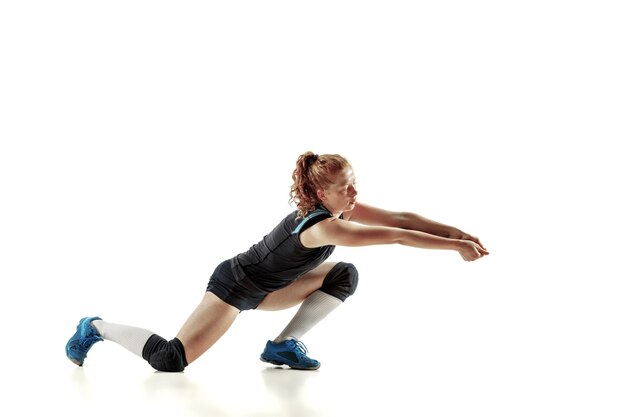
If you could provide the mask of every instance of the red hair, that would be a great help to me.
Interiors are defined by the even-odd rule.
[[[346,168],[351,166],[347,159],[337,154],[328,154],[318,155],[308,151],[298,157],[295,168],[292,175],[293,183],[291,187],[289,203],[295,202],[298,209],[298,217],[305,217],[307,214],[315,209],[317,204],[321,202],[317,195],[317,189],[327,189],[332,184],[335,177],[338,172]]]

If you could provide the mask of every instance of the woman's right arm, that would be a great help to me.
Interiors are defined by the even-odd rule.
[[[317,247],[327,245],[350,246],[361,246],[391,244],[399,244],[418,248],[429,249],[456,250],[467,261],[473,261],[489,253],[476,243],[469,240],[451,239],[419,231],[386,226],[368,226],[335,218],[331,218],[318,223],[301,234],[301,242],[308,247]]]

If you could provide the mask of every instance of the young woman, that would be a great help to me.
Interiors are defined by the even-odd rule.
[[[76,332],[66,344],[66,354],[71,361],[81,367],[93,343],[103,340],[116,342],[146,360],[154,369],[178,373],[209,349],[229,328],[241,311],[253,309],[278,310],[301,304],[294,317],[274,340],[268,341],[260,357],[262,361],[298,369],[318,369],[321,363],[307,356],[307,351],[300,338],[357,290],[358,274],[354,265],[342,262],[325,262],[336,246],[360,246],[382,244],[400,244],[417,248],[455,250],[467,261],[473,261],[489,254],[479,239],[456,228],[427,219],[415,213],[386,211],[357,201],[356,180],[350,164],[344,157],[334,154],[318,155],[307,151],[297,159],[289,201],[296,203],[298,209],[288,215],[267,235],[247,251],[219,264],[210,278],[204,298],[183,325],[176,337],[169,341],[146,329],[107,322],[97,317],[86,317],[80,320]]]

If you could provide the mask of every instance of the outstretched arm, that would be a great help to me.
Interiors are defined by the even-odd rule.
[[[485,249],[479,239],[455,227],[444,224],[427,218],[415,213],[407,212],[390,211],[372,206],[359,202],[357,202],[354,209],[349,212],[344,213],[344,219],[372,226],[386,226],[418,231],[424,232],[433,235],[452,239],[469,240],[475,242],[483,249]]]
[[[468,240],[454,239],[438,236],[420,231],[387,226],[371,226],[363,225],[336,218],[331,218],[320,222],[300,234],[301,243],[307,247],[317,247],[327,245],[352,246],[361,246],[385,244],[400,244],[417,248],[455,250],[467,261],[473,261],[489,253],[475,242]]]

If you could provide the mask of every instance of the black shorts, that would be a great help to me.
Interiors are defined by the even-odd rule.
[[[261,303],[269,292],[259,288],[248,278],[237,278],[232,271],[230,259],[218,264],[210,279],[206,291],[210,291],[223,301],[235,307],[241,311],[246,310],[254,309]]]

